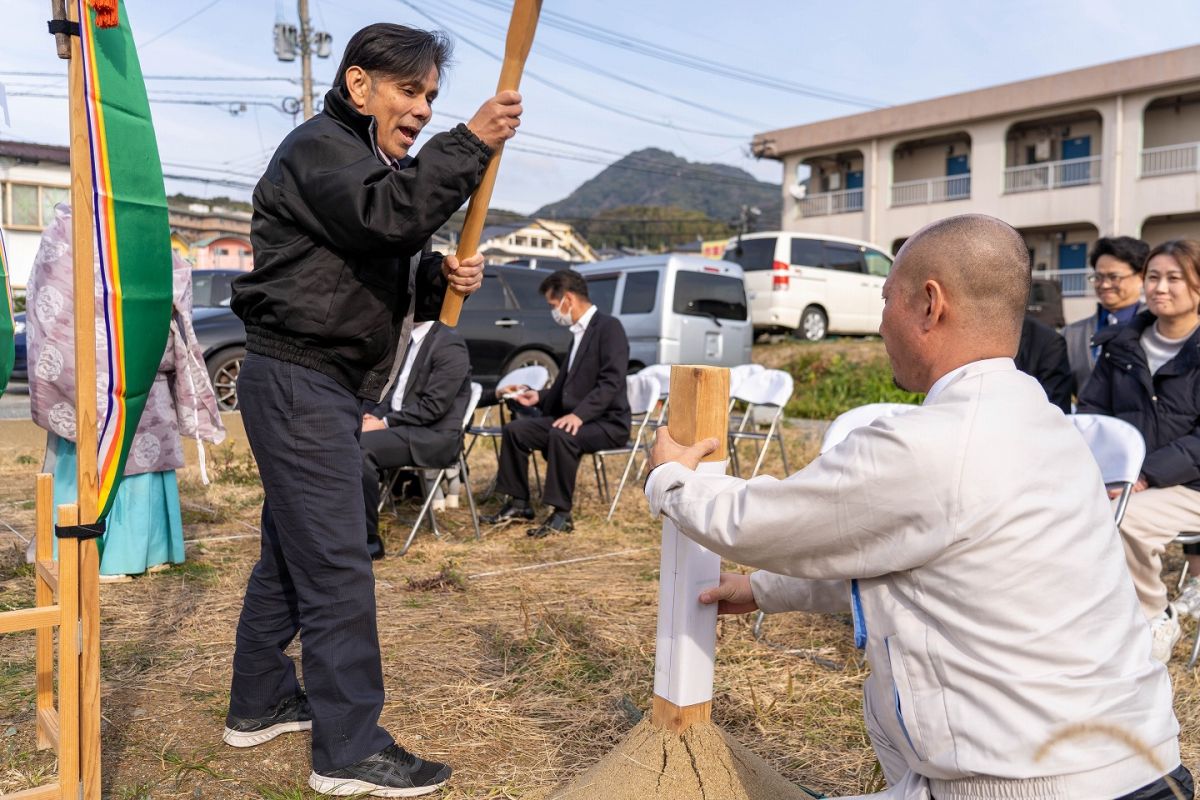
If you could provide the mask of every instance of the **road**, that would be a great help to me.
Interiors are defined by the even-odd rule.
[[[28,383],[17,381],[11,381],[0,400],[0,419],[29,419],[31,415]]]

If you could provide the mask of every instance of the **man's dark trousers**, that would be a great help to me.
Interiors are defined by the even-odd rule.
[[[529,501],[528,461],[530,453],[535,450],[544,451],[547,464],[542,502],[564,511],[571,510],[579,462],[583,454],[620,446],[626,442],[623,435],[614,436],[609,429],[596,423],[584,423],[575,435],[552,427],[555,419],[548,416],[517,418],[504,427],[496,490],[517,499]]]
[[[312,769],[323,772],[350,765],[393,744],[393,738],[377,724],[384,698],[372,568],[363,534],[361,457],[358,440],[361,423],[361,403],[352,393],[321,372],[253,353],[246,357],[238,381],[239,406],[265,491],[260,559],[251,573],[239,622],[230,701],[230,716],[261,717],[277,702],[300,691],[293,662],[283,651],[299,631],[301,637],[304,680],[313,714]]]
[[[399,466],[414,466],[415,462],[409,445],[408,428],[402,426],[363,433],[361,439],[361,477],[364,500],[365,526],[368,539],[378,536],[378,525],[381,471]]]

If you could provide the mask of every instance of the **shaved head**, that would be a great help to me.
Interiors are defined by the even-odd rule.
[[[965,321],[980,330],[1009,335],[1018,340],[1027,304],[1031,278],[1028,248],[1020,234],[1005,222],[987,215],[967,214],[939,220],[923,228],[908,240],[897,255],[902,291],[908,291],[930,278],[939,281],[960,310]]]
[[[935,380],[957,366],[987,358],[1012,357],[1017,353],[1030,285],[1030,262],[1028,249],[1020,234],[1008,224],[989,216],[972,214],[952,217],[932,223],[914,234],[900,250],[883,289],[885,305],[881,331],[897,383],[910,391],[925,392]]]

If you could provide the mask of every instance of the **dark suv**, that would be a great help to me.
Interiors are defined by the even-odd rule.
[[[486,267],[483,286],[465,302],[457,329],[468,345],[473,379],[484,386],[483,404],[494,402],[493,391],[502,376],[516,367],[537,364],[547,367],[553,380],[560,362],[565,358],[572,340],[569,330],[554,323],[544,298],[538,293],[538,286],[552,271],[519,266],[500,265]],[[221,410],[237,410],[236,381],[245,352],[245,332],[241,320],[228,309],[226,300],[225,307],[195,308],[193,322]]]

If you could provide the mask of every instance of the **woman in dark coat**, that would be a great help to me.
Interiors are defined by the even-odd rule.
[[[1146,441],[1146,457],[1121,525],[1122,542],[1141,605],[1154,630],[1154,655],[1165,662],[1180,634],[1178,614],[1200,615],[1200,554],[1187,555],[1192,578],[1174,605],[1169,604],[1161,575],[1163,551],[1181,530],[1200,530],[1200,312],[1200,241],[1170,240],[1152,249],[1142,270],[1147,308],[1127,326],[1107,328],[1098,333],[1093,342],[1103,348],[1091,380],[1086,384],[1078,405],[1078,412],[1113,415],[1136,426]]]

